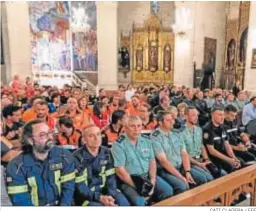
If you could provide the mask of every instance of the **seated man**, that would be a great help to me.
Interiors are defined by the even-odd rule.
[[[11,142],[4,137],[1,136],[1,165],[5,164],[9,164],[7,163],[22,152],[19,150],[17,150],[13,149],[13,146]]]
[[[45,101],[39,101],[36,106],[36,111],[37,117],[35,118],[40,119],[41,119],[46,122],[51,130],[57,129],[55,128],[56,124],[56,119],[50,116],[49,113],[48,103]]]
[[[16,140],[18,140],[22,131],[23,122],[21,122],[21,108],[17,106],[11,105],[5,106],[2,112],[4,119],[3,129],[3,133],[2,135],[6,138],[11,141]]]
[[[116,172],[121,181],[121,190],[132,204],[138,206],[144,206],[149,198],[157,202],[161,201],[173,195],[173,191],[171,186],[162,179],[156,175],[156,164],[153,149],[151,144],[149,140],[145,137],[141,135],[142,123],[141,119],[137,116],[130,116],[126,118],[125,125],[125,129],[126,133],[120,137],[112,146],[112,152],[115,162]]]
[[[58,123],[59,127],[59,132],[56,139],[57,139],[57,144],[62,145],[71,145],[76,147],[80,147],[83,145],[82,140],[82,134],[80,130],[76,129],[75,128],[72,119],[68,117],[64,116],[61,116]]]
[[[109,149],[105,147],[101,146],[102,142],[101,134],[100,130],[97,126],[93,125],[89,125],[83,129],[83,136],[85,143],[83,147],[79,149],[73,154],[75,158],[76,178],[75,192],[74,196],[76,205],[89,206],[113,206],[117,205],[122,206],[129,206],[129,203],[122,193],[117,189],[117,183],[116,179],[114,166],[114,162]]]
[[[249,103],[244,107],[242,117],[242,122],[244,126],[247,126],[248,124],[251,120],[255,120],[256,118],[256,96],[251,98],[250,103]]]
[[[222,107],[213,107],[212,113],[212,118],[210,122],[206,124],[204,128],[203,129],[203,140],[204,144],[206,147],[207,152],[211,160],[218,168],[223,168],[226,172],[230,173],[240,168],[241,166],[240,160],[236,157],[229,143],[228,136],[226,130],[225,130],[223,125],[224,121],[224,111]]]
[[[44,100],[44,97],[40,96],[35,96],[31,98],[30,103],[32,107],[25,111],[22,116],[22,121],[25,123],[31,120],[33,120],[37,118],[36,108],[38,103],[39,102]]]
[[[246,163],[246,162],[255,161],[256,159],[256,154],[252,154],[256,152],[252,151],[250,152],[241,141],[239,137],[240,133],[239,129],[240,129],[237,125],[235,121],[237,113],[237,108],[234,106],[230,104],[231,105],[227,105],[225,109],[225,118],[224,125],[226,130],[229,137],[229,142],[233,150],[235,155],[241,159]]]
[[[152,109],[152,114],[153,112],[154,116],[157,116],[157,114],[159,111],[163,111],[167,109],[168,107],[169,109],[170,104],[170,100],[168,96],[162,96],[160,99],[160,104],[156,106]]]
[[[123,125],[125,114],[126,113],[122,110],[117,110],[112,113],[111,122],[107,127],[103,129],[102,134],[102,139],[103,137],[102,144],[102,145],[107,147],[111,148],[113,144],[122,133],[123,131]]]
[[[192,166],[191,168],[189,157],[184,144],[177,133],[171,132],[174,124],[173,118],[170,112],[160,111],[157,118],[159,123],[159,127],[152,133],[150,137],[156,158],[159,163],[158,175],[164,179],[173,187],[176,194],[186,191],[189,187],[189,183],[194,186],[203,184],[209,181],[213,180],[212,176],[201,169],[199,170]]]
[[[57,205],[64,206],[71,206],[75,181],[74,164],[74,160],[71,153],[66,150],[54,146],[52,134],[48,125],[42,119],[37,119],[29,122],[23,127],[22,142],[22,148],[23,152],[8,163],[6,180],[8,193],[10,197],[11,201],[14,206],[47,206],[45,205],[53,206]]]
[[[217,167],[209,160],[207,152],[204,145],[203,146],[202,134],[202,130],[201,128],[197,126],[198,118],[198,112],[196,108],[194,107],[188,107],[185,109],[186,125],[186,126],[184,130],[180,135],[186,146],[186,149],[190,157],[191,164],[198,170],[202,172],[206,177],[211,178],[211,176],[209,176],[209,171],[215,179],[219,177],[227,174],[224,170]]]

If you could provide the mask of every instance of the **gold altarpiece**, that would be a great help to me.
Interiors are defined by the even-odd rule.
[[[160,84],[173,84],[174,64],[174,34],[171,28],[164,28],[159,17],[155,15],[151,15],[145,23],[143,27],[137,27],[133,23],[133,29],[130,35],[126,37],[121,34],[121,47],[125,47],[129,49],[130,55],[130,68],[132,72],[132,84],[147,84],[151,83]],[[130,43],[127,41],[130,40]]]
[[[250,6],[250,2],[244,1],[240,2],[239,11],[239,16],[237,19],[229,20],[227,22],[226,36],[225,55],[225,62],[224,69],[222,73],[221,82],[221,86],[226,89],[231,89],[234,84],[236,80],[239,80],[243,88],[244,84],[245,64],[246,58],[247,40],[248,30],[249,16]]]

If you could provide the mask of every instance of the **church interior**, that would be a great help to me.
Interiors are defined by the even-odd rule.
[[[75,84],[95,90],[99,87],[114,90],[120,84],[131,84],[135,85],[148,84],[172,84],[199,87],[207,65],[212,67],[211,74],[210,86],[231,89],[237,79],[245,90],[256,91],[256,86],[254,82],[255,74],[255,55],[256,41],[255,2],[238,1],[232,2],[176,2],[172,1],[98,2],[7,2],[1,2],[1,76],[3,82],[9,82],[15,74],[22,73],[22,77],[31,76],[33,80],[45,85],[57,83],[61,87],[64,83]],[[15,15],[19,8],[19,18]]]
[[[238,206],[256,206],[256,1],[1,1],[1,122],[1,184],[1,203],[5,206],[131,206]]]

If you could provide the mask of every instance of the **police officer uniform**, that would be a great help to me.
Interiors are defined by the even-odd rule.
[[[157,128],[150,136],[155,156],[160,153],[164,152],[167,157],[168,161],[172,163],[172,164],[180,173],[184,175],[185,171],[182,164],[182,154],[181,156],[182,151],[186,150],[184,142],[180,139],[180,136],[176,133],[169,132],[168,136],[159,128]],[[158,175],[160,176],[164,179],[174,188],[175,192],[175,193],[179,193],[183,192],[188,189],[187,188],[185,183],[178,178],[172,175],[168,172],[159,164],[158,165]],[[208,178],[194,167],[195,166],[191,166],[191,169],[186,169],[186,171],[190,170],[190,172],[196,183],[198,185],[206,183],[208,180]],[[209,178],[210,182],[211,178]]]
[[[240,133],[239,127],[237,125],[235,121],[229,121],[225,119],[224,124],[226,130],[229,137],[229,143],[234,146],[238,146],[241,141],[239,137]],[[256,159],[256,155],[255,151],[251,149],[252,150],[248,149],[248,151],[241,151],[235,150],[233,149],[234,152],[236,156],[243,160],[245,162],[255,161]],[[255,155],[253,154],[255,153]]]
[[[183,100],[184,104],[185,103],[189,106],[195,106],[195,102],[192,100],[185,98]]]
[[[110,195],[115,199],[115,203],[120,206],[128,206],[129,203],[122,193],[117,189],[117,183],[114,166],[114,161],[109,149],[105,147],[101,146],[99,149],[99,153],[97,157],[92,156],[85,146],[81,148],[74,152],[76,173],[75,188],[75,201],[76,205],[89,206],[103,206],[103,204],[99,202],[101,195]]]
[[[33,153],[23,153],[10,161],[7,167],[7,176],[6,180],[7,184],[7,191],[10,197],[12,204],[16,206],[45,206],[47,205],[52,206],[56,205],[65,206],[70,206],[72,202],[75,181],[74,162],[72,155],[69,151],[55,146],[50,150],[47,158],[43,161],[36,158]]]
[[[142,136],[144,135],[139,136],[136,145],[133,145],[126,134],[121,135],[113,145],[112,148],[112,152],[114,159],[115,167],[124,167],[127,172],[131,175],[145,175],[149,178],[149,171],[150,163],[155,160],[153,149],[150,141],[147,136]],[[162,179],[156,175],[156,181],[153,196],[153,200],[156,202],[161,201],[173,195],[172,187]],[[133,205],[140,206],[144,206],[146,203],[145,198],[138,193],[138,190],[123,182],[122,182],[121,186],[121,190],[125,195],[131,203]]]
[[[229,173],[234,171],[237,169],[231,165],[232,164],[228,162],[217,157],[211,155],[209,152],[207,145],[211,145],[215,148],[214,149],[223,154],[227,156],[229,156],[228,155],[225,148],[225,143],[228,143],[228,136],[226,131],[223,125],[218,127],[214,126],[212,122],[207,123],[203,129],[203,142],[206,148],[208,154],[212,162],[218,167],[223,169],[227,172]],[[243,165],[243,162],[241,162],[241,165]]]
[[[196,99],[195,102],[195,106],[199,112],[199,124],[200,126],[204,126],[209,120],[210,115],[209,114],[206,101],[203,98],[202,100]]]

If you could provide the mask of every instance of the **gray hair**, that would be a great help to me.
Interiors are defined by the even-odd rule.
[[[178,112],[178,110],[175,106],[171,106],[166,109],[166,110],[171,113],[176,112]]]
[[[142,122],[141,118],[138,116],[130,115],[132,116],[129,116],[125,117],[124,121],[124,125],[126,126],[132,121],[138,121]]]

